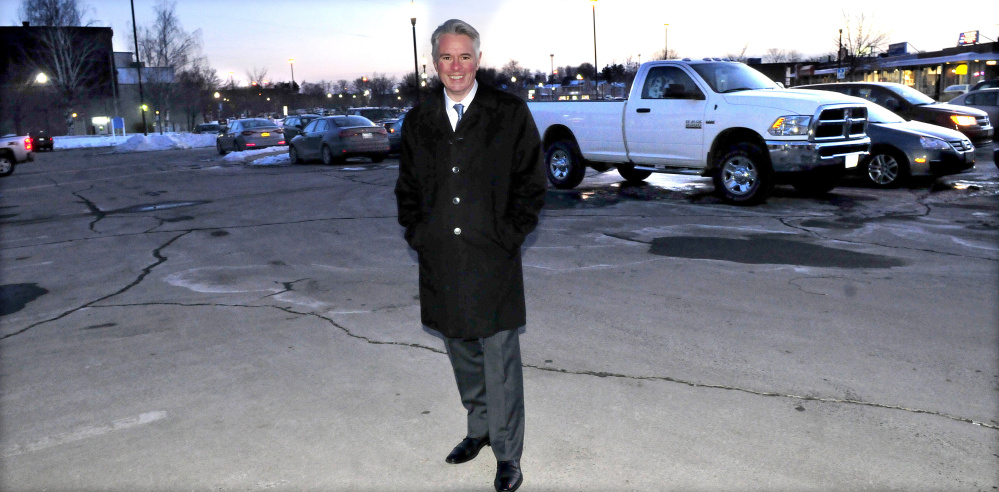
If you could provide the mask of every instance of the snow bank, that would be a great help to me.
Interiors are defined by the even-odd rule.
[[[152,151],[176,149],[189,149],[195,147],[209,147],[215,145],[216,136],[209,134],[169,133],[168,134],[134,135],[115,147],[114,153]]]
[[[229,163],[239,163],[249,165],[285,165],[290,164],[287,145],[269,148],[234,152],[227,154],[222,160]]]
[[[53,144],[55,149],[89,148],[100,147],[115,147],[115,152],[128,152],[194,148],[195,147],[210,147],[215,145],[216,136],[212,134],[166,133],[165,134],[136,135],[126,137],[101,135],[97,136],[59,136],[53,137]]]

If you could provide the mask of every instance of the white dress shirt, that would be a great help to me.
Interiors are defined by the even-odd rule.
[[[457,101],[452,100],[448,95],[445,88],[445,109],[451,124],[453,130],[455,130],[458,122],[458,114],[453,105],[460,103],[464,105],[463,113],[467,113],[468,110],[477,91],[478,84],[477,79],[474,83],[472,88],[463,100]]]

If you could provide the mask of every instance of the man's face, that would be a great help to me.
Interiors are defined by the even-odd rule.
[[[472,39],[464,34],[444,34],[438,40],[439,55],[434,61],[434,66],[445,86],[447,94],[452,100],[460,101],[469,93],[474,84],[474,80],[481,56],[475,57]]]

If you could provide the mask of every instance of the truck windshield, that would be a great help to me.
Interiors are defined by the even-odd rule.
[[[741,63],[725,62],[713,62],[711,63],[692,63],[691,67],[702,77],[715,92],[724,93],[757,89],[775,89],[780,88],[777,84],[761,73]]]

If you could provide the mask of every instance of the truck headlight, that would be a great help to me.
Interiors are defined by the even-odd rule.
[[[811,116],[795,115],[797,116],[783,116],[774,121],[768,131],[771,135],[780,136],[786,136],[807,135],[809,132],[809,128],[811,120]]]
[[[932,137],[927,137],[925,136],[920,138],[920,143],[923,148],[929,150],[950,150],[950,145],[946,142],[944,140]]]

